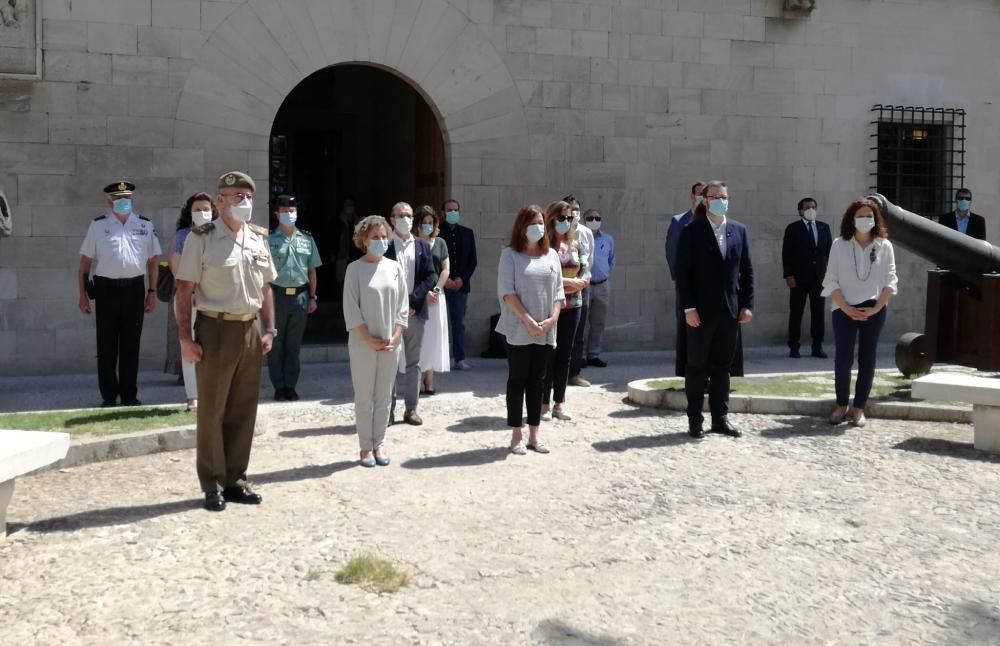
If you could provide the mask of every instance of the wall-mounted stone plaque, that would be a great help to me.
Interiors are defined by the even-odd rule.
[[[0,0],[0,76],[37,77],[40,73],[40,46],[41,24],[37,0]]]

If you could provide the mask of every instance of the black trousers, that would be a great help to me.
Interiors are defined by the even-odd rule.
[[[557,405],[564,402],[576,329],[579,321],[581,308],[562,309],[559,315],[557,326],[556,347],[550,356],[543,386],[543,403],[547,405],[553,398]]]
[[[123,403],[137,399],[137,381],[141,332],[143,324],[146,292],[144,275],[133,278],[116,280],[99,277],[94,278],[99,388],[104,402],[114,402],[120,396]]]
[[[675,377],[686,377],[687,347],[687,327],[685,314],[678,300],[674,308],[677,319],[675,351]],[[730,371],[730,376],[744,376],[743,348],[741,327],[738,326],[736,346]]]
[[[727,416],[730,385],[730,372],[736,348],[739,325],[736,319],[725,316],[702,321],[699,327],[686,326],[687,346],[687,357],[685,381],[685,389],[688,405],[687,413],[690,422],[701,422],[706,382],[709,381],[709,405],[713,420]]]
[[[522,345],[507,344],[508,374],[506,395],[507,415],[507,424],[513,428],[523,427],[523,405],[527,406],[527,425],[538,426],[540,422],[542,399],[543,381],[553,350],[553,346],[532,344]]]
[[[801,323],[807,298],[810,306],[810,335],[813,348],[817,348],[823,344],[825,329],[825,299],[821,296],[822,285],[797,286],[790,289],[789,300],[788,345],[791,350],[798,350],[800,342]]]
[[[580,374],[585,365],[585,359],[584,354],[586,343],[584,337],[589,314],[590,292],[589,288],[582,290],[582,304],[580,308],[580,314],[574,338],[574,344],[571,358],[569,376],[572,377]]]

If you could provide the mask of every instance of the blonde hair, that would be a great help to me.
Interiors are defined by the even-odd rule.
[[[386,219],[379,215],[369,215],[364,218],[355,226],[352,240],[355,246],[362,251],[367,251],[367,243],[368,237],[371,231],[380,226],[385,228],[387,236],[392,231]]]

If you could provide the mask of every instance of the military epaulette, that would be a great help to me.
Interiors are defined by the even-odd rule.
[[[191,228],[191,232],[200,235],[204,235],[214,230],[215,226],[215,222],[210,222],[203,225]]]
[[[298,231],[303,234],[310,237],[314,237],[312,233],[306,230],[299,228]]]
[[[102,215],[95,218],[94,219],[93,221],[99,221],[107,218],[107,217],[106,213],[105,215]]]
[[[139,215],[138,218],[145,221],[150,222],[151,220],[147,217]]]
[[[259,225],[253,224],[248,224],[249,228],[254,232],[259,235],[265,236],[265,237],[269,235],[269,232],[267,228]]]

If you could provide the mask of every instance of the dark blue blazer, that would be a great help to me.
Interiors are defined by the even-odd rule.
[[[424,320],[428,319],[426,304],[426,295],[434,286],[438,278],[433,262],[430,244],[423,239],[415,238],[415,265],[414,288],[409,296],[410,308],[414,310],[416,316]],[[397,261],[394,241],[390,240],[390,246],[384,257]]]
[[[753,309],[754,297],[754,278],[747,233],[745,226],[728,218],[725,227],[727,247],[726,258],[722,257],[715,237],[707,217],[693,219],[682,231],[679,239],[677,265],[677,287],[682,309],[696,308],[701,319],[706,321],[725,316],[736,319],[740,309]]]
[[[669,226],[665,243],[665,253],[672,280],[677,280],[677,274],[676,270],[678,246],[681,232],[691,220],[693,216],[693,212],[689,209],[687,212],[673,216]]]
[[[782,253],[783,278],[794,277],[798,287],[806,288],[817,287],[822,284],[826,272],[829,255],[832,244],[832,237],[830,228],[825,222],[815,221],[818,243],[809,232],[802,217],[786,226],[783,238]]]
[[[450,225],[443,222],[440,227],[439,236],[445,240],[449,253],[449,263],[450,279],[461,278],[464,286],[458,291],[465,293],[470,293],[471,279],[478,265],[475,236],[473,230],[461,225]]]

